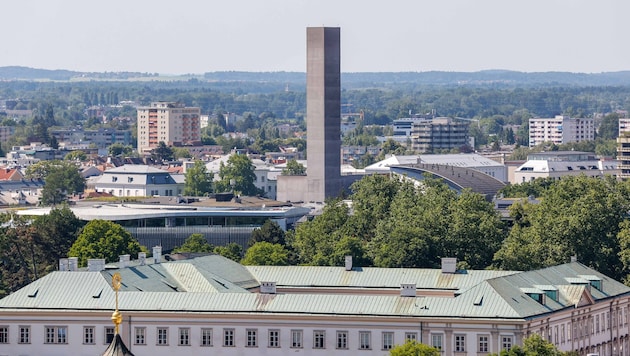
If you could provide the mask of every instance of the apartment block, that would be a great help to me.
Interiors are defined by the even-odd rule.
[[[413,123],[411,135],[412,145],[412,149],[421,152],[434,152],[438,150],[448,150],[465,146],[469,144],[468,137],[468,130],[469,122],[456,120],[446,117],[433,118],[435,119],[417,121]]]
[[[577,142],[590,140],[594,140],[595,136],[595,127],[593,118],[571,118],[567,116],[558,115],[553,118],[533,118],[529,119],[529,147],[533,147],[544,142],[551,142],[557,145],[573,142]]]
[[[138,152],[143,153],[147,153],[157,146],[160,141],[170,146],[191,145],[196,145],[200,144],[200,107],[187,107],[181,103],[171,102],[153,102],[150,106],[137,108],[138,128]]]

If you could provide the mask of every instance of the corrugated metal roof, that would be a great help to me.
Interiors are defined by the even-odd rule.
[[[454,297],[403,297],[395,295],[371,295],[369,286],[363,294],[267,294],[249,293],[237,287],[243,293],[223,293],[196,291],[184,291],[186,286],[200,290],[210,287],[197,285],[202,282],[200,265],[207,268],[220,261],[208,262],[201,258],[201,262],[184,266],[156,266],[150,271],[144,271],[147,278],[176,283],[178,292],[161,290],[153,292],[139,291],[129,286],[125,278],[144,270],[128,268],[120,271],[126,274],[123,278],[123,289],[119,296],[121,310],[138,311],[186,312],[207,313],[252,313],[409,316],[424,317],[502,318],[523,319],[533,318],[559,310],[621,295],[630,295],[630,288],[603,275],[579,263],[571,263],[530,272],[508,273],[483,280]],[[0,310],[26,309],[35,310],[110,310],[114,307],[114,293],[107,278],[110,273],[88,272],[53,272],[22,289],[0,300]],[[354,278],[359,278],[358,286],[366,283],[370,269],[342,273],[334,268],[324,268],[311,271],[328,272],[322,277],[335,278],[338,283],[343,276],[347,285],[354,283]],[[414,269],[392,269],[388,272],[374,270],[379,286],[397,284],[393,282],[384,283],[382,273],[406,282],[413,282]],[[525,293],[536,286],[554,286],[558,291],[558,300],[546,297],[544,305]],[[602,290],[586,285],[571,285],[565,280],[580,275],[591,275],[602,279]],[[483,276],[490,277],[489,271],[470,271],[466,274],[452,275],[452,283],[466,286],[465,277],[475,281]],[[421,276],[427,277],[426,282],[438,282],[438,270],[418,270]],[[186,264],[182,261],[170,264]],[[260,268],[260,272],[271,269]]]

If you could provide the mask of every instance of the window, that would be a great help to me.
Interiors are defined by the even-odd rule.
[[[360,331],[359,334],[359,349],[363,350],[367,350],[371,349],[371,332],[367,331]]]
[[[438,350],[442,350],[443,348],[443,341],[442,334],[432,334],[431,337],[431,346],[437,348]]]
[[[190,329],[188,328],[179,328],[179,336],[178,345],[181,346],[189,346],[190,344]]]
[[[501,339],[501,349],[504,350],[509,351],[511,348],[513,343],[512,338],[512,336],[502,336]]]
[[[8,326],[3,326],[1,327],[0,328],[0,344],[5,344],[9,343],[9,336],[8,334],[9,330]]]
[[[478,337],[478,352],[488,352],[488,339],[489,339],[487,335],[481,335],[479,336]]]
[[[313,334],[313,348],[317,349],[321,349],[325,348],[325,331],[321,330],[315,330]]]
[[[347,349],[348,347],[348,332],[346,331],[337,331],[336,336],[336,348],[339,349]]]
[[[84,337],[83,342],[85,344],[93,344],[95,343],[94,336],[94,327],[90,327],[92,326],[88,327],[84,327],[83,330],[84,331],[83,333]]]
[[[137,345],[145,345],[146,343],[146,329],[143,327],[135,327],[134,330],[134,344]]]
[[[291,348],[302,348],[303,342],[303,334],[302,330],[291,330]]]
[[[113,341],[114,337],[114,327],[105,327],[104,332],[105,330],[105,342],[106,344],[110,344]]]
[[[46,326],[45,328],[46,332],[46,336],[45,343],[50,344],[67,344],[67,327],[63,326]]]
[[[280,331],[276,329],[274,329],[268,331],[268,347],[271,348],[276,348],[280,347],[280,342],[279,344],[280,336]]]
[[[455,352],[466,352],[465,341],[465,335],[455,335]]]
[[[382,349],[384,350],[388,350],[392,349],[394,341],[394,333],[392,332],[383,332],[382,335]]]
[[[246,346],[249,347],[257,347],[257,329],[247,329],[246,332],[247,337],[247,341]]]
[[[595,323],[596,333],[599,333],[600,331],[600,324],[599,315],[596,315],[595,318]]]
[[[30,326],[21,326],[19,327],[20,331],[20,335],[19,342],[21,344],[29,344],[30,342]]]
[[[213,338],[213,329],[209,328],[202,328],[201,331],[201,346],[213,346],[212,340]]]
[[[405,341],[417,341],[417,333],[413,332],[409,332],[405,333]]]
[[[162,327],[161,327],[157,329],[157,345],[168,345],[168,328]]]
[[[224,329],[223,332],[223,346],[226,347],[234,347],[235,345],[234,337],[235,333],[234,329]]]

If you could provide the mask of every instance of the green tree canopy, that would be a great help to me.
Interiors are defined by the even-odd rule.
[[[213,251],[214,253],[230,259],[237,262],[241,261],[242,255],[242,246],[237,243],[232,242],[224,246],[216,246]]]
[[[261,227],[253,230],[252,235],[248,243],[250,247],[259,242],[267,242],[275,244],[285,245],[285,231],[275,222],[271,220],[267,220]]]
[[[184,195],[193,196],[203,196],[212,192],[213,180],[212,174],[209,173],[203,161],[198,160],[194,162],[193,166],[187,169],[185,176]]]
[[[441,352],[437,349],[428,345],[416,342],[417,341],[408,341],[404,344],[396,346],[390,350],[390,355],[393,356],[440,356]]]
[[[74,162],[68,161],[50,160],[52,161],[41,161],[28,167],[26,173],[27,178],[43,179],[45,184],[41,194],[41,203],[45,205],[57,204],[66,200],[68,194],[83,192],[85,184],[85,179],[80,175],[77,167]]]
[[[85,161],[87,158],[87,154],[84,152],[80,150],[76,150],[67,154],[64,158],[64,160],[73,161]]]
[[[141,247],[137,240],[134,239],[130,233],[121,226],[110,221],[102,220],[92,220],[86,224],[75,242],[71,247],[69,253],[70,257],[78,257],[79,262],[79,266],[87,266],[87,259],[96,258],[104,258],[107,263],[118,261],[120,255],[128,254],[134,256],[141,252]]]
[[[306,168],[300,163],[296,161],[298,160],[292,159],[287,162],[286,166],[282,171],[281,175],[305,175],[306,173]]]
[[[289,251],[284,246],[263,241],[256,243],[247,250],[243,259],[241,262],[244,265],[266,265],[281,266],[288,265],[288,259]]]
[[[244,154],[232,154],[229,158],[226,164],[221,163],[219,174],[220,180],[215,182],[216,192],[226,192],[231,190],[247,196],[255,196],[261,193],[258,188],[254,185],[256,178],[254,171],[255,168],[250,158]]]
[[[187,238],[181,246],[177,247],[172,250],[173,253],[180,253],[184,252],[197,253],[208,253],[213,252],[214,246],[207,241],[203,234],[197,233],[193,233]]]
[[[121,156],[126,156],[130,155],[133,151],[133,147],[128,145],[125,145],[121,143],[117,142],[118,143],[114,143],[108,147],[108,151],[109,155],[116,157]]]
[[[503,350],[497,355],[502,356],[560,356],[571,355],[574,353],[566,353],[558,350],[554,344],[545,340],[539,334],[534,334],[524,339],[522,347],[517,345],[510,348],[510,350]],[[496,352],[495,354],[490,354],[490,356],[497,356]]]
[[[154,160],[159,161],[171,161],[175,158],[174,157],[173,149],[165,144],[165,142],[161,141],[160,140],[157,147],[156,147],[151,151],[151,155]]]

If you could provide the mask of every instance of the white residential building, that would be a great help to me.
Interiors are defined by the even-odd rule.
[[[107,170],[99,177],[95,179],[94,188],[96,192],[106,192],[118,197],[131,196],[141,197],[144,196],[176,196],[183,193],[184,185],[184,175],[172,175],[166,171],[144,165],[125,165],[120,167]]]
[[[135,355],[199,354],[236,355],[252,354],[281,355],[296,353],[303,355],[385,355],[395,346],[411,339],[437,347],[446,355],[477,356],[500,352],[522,343],[526,337],[537,333],[563,351],[573,350],[581,354],[629,356],[630,288],[578,262],[527,272],[480,270],[456,271],[454,259],[444,259],[442,269],[380,268],[353,268],[351,260],[344,267],[276,266],[242,266],[217,255],[161,264],[160,251],[154,251],[154,257],[139,263],[129,263],[122,256],[120,269],[104,268],[104,261],[92,260],[88,271],[77,271],[70,258],[60,263],[61,271],[53,272],[0,300],[0,348],[5,355],[100,355],[114,336],[110,316],[116,304],[111,284],[113,273],[120,273],[122,281],[119,297],[119,309],[122,313],[120,336]]]
[[[559,179],[566,176],[576,176],[583,175],[591,177],[601,177],[605,175],[618,176],[620,173],[617,160],[607,159],[598,159],[594,153],[574,151],[554,151],[550,152],[533,153],[528,155],[528,160],[514,171],[514,180],[511,184],[517,184],[531,181],[537,178],[549,178]]]
[[[171,102],[155,102],[147,107],[139,107],[137,110],[137,128],[138,152],[143,153],[147,153],[158,146],[159,142],[163,142],[169,146],[178,145],[196,145],[200,144],[201,137],[200,124],[200,107],[185,107],[183,104]]]
[[[533,147],[544,142],[551,142],[557,145],[563,144],[571,142],[576,142],[590,140],[594,140],[595,136],[595,127],[593,118],[571,118],[567,116],[558,115],[553,118],[529,118],[529,147]]]

